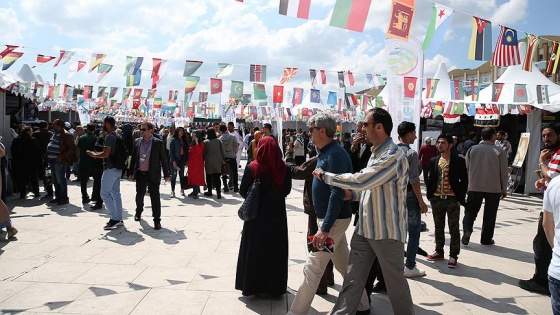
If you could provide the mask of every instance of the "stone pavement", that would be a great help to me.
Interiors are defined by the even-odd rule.
[[[11,196],[12,218],[19,231],[17,240],[7,242],[5,231],[0,235],[0,312],[6,314],[39,314],[54,313],[91,314],[285,314],[303,278],[302,267],[306,257],[305,231],[307,218],[302,209],[302,181],[295,181],[287,202],[290,255],[289,266],[288,294],[277,300],[263,300],[253,297],[244,297],[234,289],[235,272],[242,224],[236,214],[241,199],[238,194],[225,193],[222,200],[205,197],[196,200],[184,198],[169,199],[170,185],[161,186],[162,200],[162,231],[153,231],[149,199],[146,195],[146,208],[142,222],[134,222],[135,187],[133,182],[122,180],[121,187],[125,212],[125,227],[105,232],[103,227],[107,220],[106,210],[94,211],[82,207],[79,187],[76,182],[69,185],[70,205],[52,206],[36,199],[20,200]],[[518,279],[529,279],[533,273],[532,242],[541,205],[541,198],[513,195],[501,202],[494,246],[483,246],[478,243],[481,217],[477,222],[469,246],[462,246],[457,269],[448,269],[446,261],[430,262],[419,256],[417,264],[428,272],[426,277],[409,281],[417,314],[551,314],[550,298],[522,290],[517,285]],[[315,296],[310,314],[326,314],[331,308],[341,286],[342,278],[336,273],[335,283],[326,296]],[[385,294],[372,294],[372,314],[391,314],[391,306]],[[422,233],[420,247],[431,253],[434,247],[433,222],[430,212],[424,219],[430,231]]]

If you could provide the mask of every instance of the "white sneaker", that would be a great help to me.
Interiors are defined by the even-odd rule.
[[[413,269],[410,269],[405,266],[404,269],[404,275],[406,278],[410,278],[421,277],[426,276],[425,270],[419,269],[415,266]]]

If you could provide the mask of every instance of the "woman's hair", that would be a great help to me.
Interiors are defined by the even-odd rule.
[[[207,139],[212,140],[210,139],[215,139],[217,138],[215,130],[213,128],[209,128],[206,130],[207,138]]]

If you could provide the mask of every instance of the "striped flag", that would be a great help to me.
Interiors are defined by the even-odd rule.
[[[57,58],[53,56],[46,56],[38,53],[36,61],[39,64],[43,64],[53,60]]]
[[[549,102],[548,86],[546,85],[538,85],[536,86],[537,102],[539,104],[548,104]]]
[[[492,102],[498,102],[503,88],[504,83],[492,83]]]
[[[461,81],[457,80],[452,80],[450,84],[451,84],[451,99],[454,100],[463,100],[464,96],[463,85]]]
[[[279,7],[279,14],[287,16],[290,16],[303,19],[308,19],[310,7],[311,0],[280,0]]]
[[[477,17],[473,17],[473,23],[470,44],[469,48],[468,59],[473,60],[486,61],[491,59],[492,51],[491,43],[492,39],[492,28],[491,22]]]
[[[113,66],[108,64],[105,64],[101,63],[97,68],[98,76],[97,83],[98,83],[112,70]]]
[[[342,71],[338,71],[338,77],[339,87],[342,88],[346,87],[345,84],[344,72]]]
[[[202,65],[203,61],[200,61],[186,60],[184,70],[183,76],[186,77],[192,76],[200,67]]]
[[[126,85],[127,87],[134,86],[139,86],[141,81],[141,77],[142,71],[140,68],[135,74],[133,74],[126,76]]]
[[[533,60],[540,40],[537,36],[531,34],[527,34],[527,48],[524,61],[523,64],[523,70],[528,71],[532,71]]]
[[[233,64],[223,63],[218,63],[218,70],[216,76],[216,77],[220,78],[221,77],[231,76],[231,73],[232,75],[234,65]]]
[[[554,41],[553,46],[551,53],[551,58],[549,61],[547,68],[547,74],[553,74],[557,73],[559,63],[560,59],[558,55],[559,43]]]
[[[266,82],[266,65],[259,65],[251,64],[250,67],[250,81],[253,82]]]
[[[517,35],[517,31],[513,29],[503,26],[501,26],[501,30],[497,41],[492,62],[492,65],[496,66],[505,67],[520,64],[521,62],[519,53]]]
[[[1,52],[0,53],[0,59],[5,57],[11,52],[18,48],[19,48],[19,46],[13,45],[5,45],[8,47]]]
[[[127,60],[125,69],[124,76],[127,76],[136,75],[140,68],[143,62],[143,57],[136,57],[126,56]]]
[[[292,77],[296,75],[298,71],[298,68],[292,68],[286,67],[283,72],[283,75],[280,81],[280,84],[284,84],[289,81]]]
[[[310,69],[310,73],[311,85],[314,86],[316,85],[316,82],[317,74],[315,69]]]
[[[347,73],[349,81],[350,86],[353,86],[355,82],[353,74],[351,71],[348,71]]]
[[[117,87],[111,87],[110,90],[109,94],[109,98],[113,98],[115,97],[117,92],[119,88]]]
[[[434,97],[435,93],[439,80],[440,79],[435,79],[429,78],[427,79],[426,80],[426,99],[430,99]]]
[[[327,84],[327,81],[326,74],[325,70],[320,70],[321,78],[321,82],[323,85]]]
[[[60,50],[60,55],[54,66],[55,67],[57,67],[62,61],[62,64],[66,64],[72,57],[75,53],[70,51]]]
[[[364,27],[368,14],[371,2],[371,0],[337,0],[330,21],[330,26],[338,27],[359,32],[363,32]]]
[[[22,52],[16,52],[12,51],[8,53],[2,58],[2,70],[6,70],[12,66],[24,53]]]
[[[106,57],[108,55],[104,54],[92,53],[89,70],[88,72],[91,72],[97,68],[103,61]]]
[[[471,100],[474,101],[478,101],[480,90],[480,86],[479,82],[475,81],[471,81],[470,83],[471,89]]]
[[[196,76],[188,76],[186,77],[185,86],[185,93],[190,93],[194,91],[200,80],[200,77]]]

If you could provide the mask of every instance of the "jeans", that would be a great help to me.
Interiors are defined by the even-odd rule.
[[[66,171],[67,165],[61,163],[57,161],[50,161],[49,163],[51,168],[51,172],[52,180],[55,190],[55,199],[60,200],[68,200],[67,189]]]
[[[171,164],[171,189],[173,193],[175,190],[177,173],[179,176],[180,185],[181,189],[185,189],[184,184],[185,180],[184,179],[185,175],[184,169],[185,171],[185,167],[184,165],[179,168],[179,170],[176,170]]]
[[[560,280],[557,279],[550,276],[548,276],[549,289],[551,294],[551,298],[552,310],[554,315],[560,315]]]
[[[123,212],[121,195],[120,190],[120,179],[122,170],[116,168],[104,169],[104,171],[101,180],[101,197],[109,213],[110,219],[116,221],[122,221],[122,212]]]
[[[482,204],[483,198],[485,203],[484,210],[480,244],[489,244],[493,238],[498,209],[501,195],[500,193],[493,193],[470,191],[468,191],[467,205],[465,209],[465,214],[463,220],[463,231],[467,231],[472,232],[474,223]]]
[[[406,252],[406,259],[405,266],[409,269],[413,269],[416,264],[415,260],[419,246],[419,242],[421,230],[421,216],[419,203],[417,198],[413,191],[408,191],[406,201],[408,216],[408,242]]]

